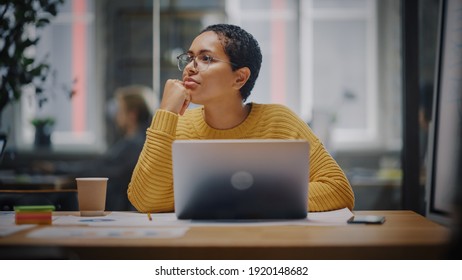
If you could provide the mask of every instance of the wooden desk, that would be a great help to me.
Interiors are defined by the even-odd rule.
[[[86,259],[436,259],[443,258],[450,231],[446,228],[434,223],[411,211],[357,211],[356,214],[368,214],[385,215],[387,221],[382,225],[313,226],[222,227],[191,227],[183,237],[172,239],[33,239],[25,237],[32,229],[20,232],[4,238],[0,238],[0,251],[31,253],[34,249],[39,252],[54,248],[63,250],[71,256]]]

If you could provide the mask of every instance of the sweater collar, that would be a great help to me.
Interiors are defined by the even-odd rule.
[[[228,129],[220,130],[222,129],[216,129],[208,125],[205,121],[203,112],[204,108],[202,107],[197,108],[195,113],[193,116],[193,122],[196,129],[203,139],[226,139],[245,138],[249,130],[257,123],[260,116],[261,105],[256,103],[249,103],[250,107],[250,112],[246,119],[242,123],[235,127]]]

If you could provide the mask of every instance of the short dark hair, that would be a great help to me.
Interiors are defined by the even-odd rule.
[[[240,90],[241,96],[244,102],[248,98],[254,86],[260,70],[262,61],[262,54],[257,40],[249,33],[238,26],[227,24],[218,24],[214,25],[210,25],[200,32],[200,34],[209,31],[215,32],[218,36],[226,54],[234,65],[232,65],[233,71],[243,67],[248,67],[251,73],[249,78],[245,85]]]

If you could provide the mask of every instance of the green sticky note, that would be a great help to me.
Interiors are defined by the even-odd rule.
[[[14,210],[17,212],[45,212],[54,211],[55,209],[56,208],[52,205],[29,205],[27,206],[14,206]]]

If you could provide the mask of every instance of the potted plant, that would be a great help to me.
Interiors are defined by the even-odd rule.
[[[11,103],[20,99],[22,92],[24,86],[29,85],[33,86],[39,107],[48,99],[45,88],[51,69],[45,58],[40,60],[34,56],[30,54],[30,49],[35,47],[38,43],[40,39],[36,32],[29,32],[32,30],[36,31],[43,28],[49,24],[51,19],[57,15],[59,6],[63,4],[65,0],[28,0],[18,1],[0,0],[0,128],[2,113],[6,106]]]
[[[72,98],[75,93],[75,90],[64,85],[62,85],[58,90],[56,79],[57,81],[57,76],[56,71],[53,71],[51,77],[51,83],[49,86],[42,88],[45,90],[40,94],[35,96],[37,103],[37,110],[34,118],[29,121],[34,126],[35,130],[34,146],[37,148],[50,148],[52,143],[51,141],[51,137],[56,119],[51,115],[49,110],[53,107],[48,107],[48,110],[43,111],[42,106],[51,99],[57,97],[57,90],[61,91],[61,93],[65,93],[68,98]],[[76,80],[72,81],[75,85]],[[48,105],[54,105],[52,103]]]
[[[47,148],[51,147],[51,136],[55,119],[50,117],[47,117],[43,118],[34,118],[31,122],[35,129],[36,130],[35,135],[34,143],[35,147],[40,148]]]

